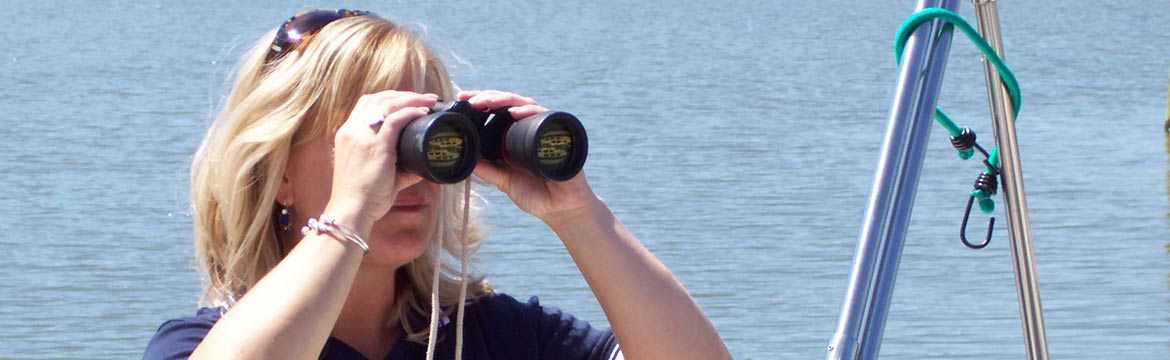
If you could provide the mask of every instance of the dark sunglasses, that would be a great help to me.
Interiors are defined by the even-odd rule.
[[[286,20],[276,34],[266,58],[266,63],[274,62],[293,50],[297,50],[328,24],[339,19],[360,16],[376,16],[373,12],[343,9],[319,9],[301,12]]]

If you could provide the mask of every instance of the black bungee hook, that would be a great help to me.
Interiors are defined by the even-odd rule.
[[[985,157],[984,161],[987,171],[979,175],[975,181],[974,188],[967,202],[960,230],[960,240],[967,247],[973,249],[980,249],[986,247],[990,242],[994,227],[995,217],[990,218],[986,237],[982,243],[974,244],[967,239],[966,231],[972,207],[977,197],[989,201],[989,206],[983,211],[990,212],[993,207],[988,198],[997,192],[997,179],[999,172],[997,168],[990,163],[990,155],[976,141],[976,133],[968,127],[962,127],[960,135],[950,137],[952,145],[959,153],[960,158],[967,159],[977,150]]]
[[[970,195],[965,209],[963,219],[960,230],[960,239],[963,244],[969,248],[974,249],[980,249],[987,246],[990,242],[994,227],[995,217],[990,217],[987,233],[983,242],[979,244],[973,244],[966,238],[966,230],[972,207],[978,197],[982,203],[985,200],[989,202],[985,208],[981,202],[981,206],[985,212],[990,213],[994,207],[989,198],[997,193],[999,172],[997,168],[991,165],[988,160],[984,160],[987,171],[979,174],[973,186],[973,190]]]
[[[973,244],[967,239],[966,232],[968,222],[971,212],[972,206],[975,200],[975,195],[970,195],[966,206],[960,230],[960,241],[967,247],[973,249],[981,249],[987,246],[990,242],[994,228],[995,218],[991,217],[989,221],[986,236],[983,242],[979,244]]]

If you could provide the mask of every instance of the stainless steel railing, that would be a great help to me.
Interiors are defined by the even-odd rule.
[[[919,178],[952,37],[951,28],[938,19],[917,27],[907,43],[888,123],[866,209],[836,330],[827,348],[826,359],[871,359],[877,357]],[[1008,225],[1027,354],[1030,359],[1047,359],[1047,349],[1032,250],[1011,99],[1001,83],[999,73],[986,61],[985,71],[999,156]],[[994,0],[974,0],[981,34],[999,55],[1003,54]],[[955,11],[959,0],[918,0],[917,11],[934,7]]]

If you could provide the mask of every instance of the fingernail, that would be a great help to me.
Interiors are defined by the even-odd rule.
[[[431,93],[427,93],[422,95],[425,97],[427,97],[433,99],[437,99],[440,97],[436,94]]]

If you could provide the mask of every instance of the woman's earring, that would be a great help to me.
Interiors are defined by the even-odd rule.
[[[281,213],[278,219],[278,221],[282,229],[283,230],[287,231],[290,229],[291,221],[291,217],[288,208],[282,205]]]

